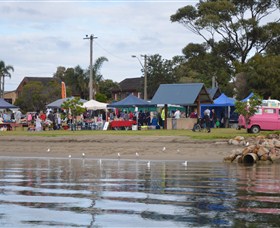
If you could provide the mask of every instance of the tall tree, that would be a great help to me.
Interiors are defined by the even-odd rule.
[[[212,51],[206,43],[200,44],[196,44],[190,43],[183,49],[183,53],[185,58],[185,62],[183,65],[185,69],[185,77],[189,78],[190,81],[193,82],[197,81],[205,83],[206,87],[211,87],[213,82],[218,83],[220,88],[227,91],[227,95],[232,95],[233,92],[228,83],[231,79],[232,69],[230,65],[226,59]]]
[[[15,105],[19,106],[24,112],[31,111],[45,110],[46,108],[46,104],[47,104],[59,98],[60,98],[61,93],[60,92],[60,83],[56,80],[55,80],[46,85],[43,85],[43,83],[38,81],[34,82],[30,82],[24,86],[20,98],[19,96],[15,102]]]
[[[67,94],[74,96],[78,96],[84,99],[88,99],[89,93],[89,81],[90,71],[89,67],[87,70],[82,69],[78,64],[75,68],[66,68],[62,66],[57,67],[57,71],[54,74],[54,78],[56,78],[60,80],[65,82],[67,91]],[[109,60],[105,57],[98,57],[93,65],[93,87],[95,92],[99,92],[99,83],[103,80],[103,76],[100,72],[102,66],[104,62]]]
[[[0,98],[3,98],[4,97],[5,85],[5,77],[10,77],[11,79],[11,75],[10,71],[14,71],[14,70],[13,66],[9,65],[6,65],[4,61],[1,60],[0,63]]]
[[[218,50],[218,52],[228,59],[233,62],[237,60],[242,63],[245,63],[251,51],[262,53],[270,43],[276,40],[280,33],[279,30],[280,25],[279,22],[279,0],[230,0],[201,0],[196,6],[196,7],[189,5],[179,9],[175,14],[171,16],[171,21],[181,23],[188,29],[201,37],[211,46],[213,50]],[[268,16],[275,11],[278,11],[278,15],[276,20],[265,24],[263,23],[264,19],[269,20]]]
[[[31,82],[27,84],[23,87],[23,88],[21,96],[16,100],[15,104],[19,106],[23,111],[33,111],[44,110],[46,104],[47,98],[46,94],[42,93],[42,92],[44,89],[44,87],[42,83],[40,82]]]
[[[147,61],[147,97],[148,99],[152,98],[154,94],[158,88],[160,84],[162,84],[175,83],[179,81],[179,79],[175,73],[176,72],[176,68],[178,65],[179,59],[175,58],[171,60],[162,59],[162,57],[158,54],[154,54],[156,55],[148,56]]]
[[[112,102],[113,98],[112,95],[112,91],[110,91],[114,88],[119,88],[119,86],[117,82],[113,82],[113,80],[107,79],[105,80],[101,80],[99,83],[99,91],[100,93],[105,95],[107,99],[107,100],[103,101],[105,100],[99,100],[96,96],[96,100],[100,101],[101,102],[108,102],[110,99]]]
[[[240,98],[245,97],[248,93],[248,89],[245,88],[250,88],[251,91],[256,92],[261,96],[266,99],[271,98],[280,98],[280,88],[276,85],[280,85],[280,55],[264,55],[257,54],[251,58],[246,64],[238,65],[239,70],[241,73],[237,77],[236,83],[240,83],[235,86],[241,96],[237,97]]]
[[[93,67],[93,81],[93,87],[94,93],[100,92],[99,91],[99,82],[103,79],[103,75],[100,73],[102,65],[103,65],[105,61],[107,61],[109,60],[105,57],[100,57],[96,59],[92,67]],[[89,83],[90,71],[90,66],[86,74],[88,79],[88,83]]]

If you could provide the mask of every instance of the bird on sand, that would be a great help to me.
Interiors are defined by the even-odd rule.
[[[150,168],[150,161],[147,162],[147,167]]]
[[[82,153],[82,157],[84,158],[85,157],[85,153]]]
[[[120,158],[120,153],[117,154],[118,158]]]
[[[188,164],[188,162],[186,160],[183,164],[182,162],[182,165],[187,166]]]
[[[136,154],[135,154],[138,159],[139,155],[136,151]]]
[[[47,152],[50,152],[50,148],[49,149],[48,147]]]
[[[165,151],[166,149],[166,147],[164,147],[163,146],[162,151]]]
[[[70,155],[67,157],[71,158],[73,156]]]

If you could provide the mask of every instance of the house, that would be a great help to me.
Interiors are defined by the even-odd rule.
[[[111,90],[112,94],[112,96],[116,101],[121,100],[125,98],[129,95],[131,94],[139,98],[142,98],[143,100],[143,93],[144,81],[144,77],[141,77],[137,78],[127,78],[120,82],[119,84],[119,88],[116,88]]]
[[[17,98],[21,95],[24,86],[31,82],[40,82],[45,86],[47,87],[49,83],[57,80],[56,78],[50,77],[24,77],[23,79],[18,86],[16,90],[7,92],[4,92],[4,99],[8,101],[13,104]]]
[[[17,99],[17,95],[16,90],[12,91],[8,91],[4,92],[4,97],[5,101],[9,102],[10,104],[14,104],[15,100]]]
[[[57,80],[56,78],[50,77],[24,77],[20,84],[19,85],[16,90],[17,96],[17,97],[20,96],[23,90],[23,87],[27,84],[31,82],[40,82],[44,85],[42,86],[48,86],[49,83]]]

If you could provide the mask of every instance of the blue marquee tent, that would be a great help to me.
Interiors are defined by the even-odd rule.
[[[5,99],[0,98],[0,108],[3,109],[18,108],[17,106],[11,104],[4,100]]]
[[[219,97],[215,99],[213,104],[209,106],[215,107],[224,106],[234,106],[235,104],[235,99],[233,98],[227,97],[223,92]]]
[[[205,107],[210,107],[208,108],[215,107],[222,107],[235,106],[235,101],[237,101],[233,98],[227,97],[223,92],[219,97],[215,99],[213,104],[203,104],[200,106]]]
[[[227,97],[223,92],[219,97],[215,99],[213,104],[202,104],[201,107],[201,113],[204,113],[204,110],[208,108],[210,109],[214,109],[217,116],[220,120],[225,117],[225,118],[229,120],[229,122],[236,122],[236,121],[238,117],[237,113],[234,112],[235,108],[234,108],[236,99],[228,97]]]
[[[130,95],[123,99],[123,100],[109,104],[108,103],[107,107],[132,107],[147,106],[151,106],[151,104],[147,101],[139,98],[131,94]]]
[[[252,91],[247,97],[240,101],[243,102],[247,102],[254,94]]]

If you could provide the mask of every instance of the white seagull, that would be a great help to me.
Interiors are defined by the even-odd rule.
[[[182,162],[182,165],[187,166],[188,164],[188,162],[186,160],[183,164]]]
[[[139,155],[136,151],[136,154],[135,154],[138,159]]]
[[[165,151],[166,149],[166,147],[164,147],[163,146],[162,151]]]
[[[71,158],[71,155],[67,156],[70,158]]]
[[[118,158],[120,158],[120,153],[116,154],[118,155]]]
[[[83,159],[85,157],[85,153],[82,153]]]
[[[48,147],[47,152],[50,152],[50,148],[49,149]]]
[[[147,162],[147,167],[150,168],[150,161]]]

